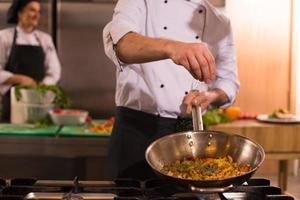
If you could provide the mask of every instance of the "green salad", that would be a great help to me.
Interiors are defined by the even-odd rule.
[[[65,93],[62,88],[57,85],[51,85],[39,84],[36,86],[31,86],[19,85],[15,86],[15,94],[17,101],[21,101],[20,100],[22,97],[21,89],[29,89],[34,90],[42,94],[43,95],[50,91],[54,93],[55,94],[55,98],[53,102],[55,104],[59,107],[65,108],[69,108],[71,104],[70,100],[65,94]]]
[[[70,99],[65,95],[65,93],[62,88],[56,85],[51,85],[39,84],[36,86],[31,86],[19,85],[15,86],[15,96],[17,101],[20,101],[22,98],[22,90],[32,90],[37,92],[40,94],[45,96],[47,92],[51,92],[55,95],[54,99],[51,103],[51,104],[55,104],[55,107],[64,108],[69,108],[71,105]],[[27,123],[35,124],[36,129],[37,128],[44,128],[49,126],[52,125],[52,122],[48,115],[44,115],[44,110],[37,107],[29,107],[27,108],[28,116]]]

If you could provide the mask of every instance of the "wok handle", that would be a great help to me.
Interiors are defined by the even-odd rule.
[[[199,131],[203,131],[204,130],[203,126],[202,115],[201,106],[197,105],[193,105],[192,108],[192,114],[193,126],[193,130],[197,132]]]
[[[199,188],[191,185],[190,187],[191,191],[201,193],[222,193],[234,188],[234,186],[233,185],[225,186],[227,187],[215,188]]]

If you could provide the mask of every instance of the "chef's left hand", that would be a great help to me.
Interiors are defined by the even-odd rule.
[[[193,105],[197,105],[201,106],[201,109],[204,110],[211,104],[212,104],[215,106],[221,106],[229,102],[229,99],[226,93],[222,90],[218,88],[214,88],[208,91],[202,91],[193,90],[188,93],[184,98],[183,102],[183,106],[184,106],[186,110],[186,114],[190,115],[192,111],[192,107]]]
[[[197,105],[201,106],[201,109],[204,110],[210,105],[213,100],[213,96],[210,91],[206,91],[202,92],[198,91],[190,91],[185,97],[183,101],[184,106],[185,104],[186,110],[186,114],[191,114],[193,105]]]

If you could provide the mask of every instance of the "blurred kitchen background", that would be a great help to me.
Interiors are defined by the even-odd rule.
[[[231,19],[236,43],[239,74],[241,82],[241,89],[236,104],[241,107],[243,111],[268,113],[279,107],[285,108],[291,111],[299,111],[300,107],[299,93],[296,88],[299,81],[296,75],[299,69],[299,49],[299,21],[299,0],[240,0],[210,0]],[[113,115],[114,107],[115,67],[104,54],[102,42],[102,29],[111,18],[114,6],[116,1],[110,0],[43,0],[43,17],[41,29],[51,34],[56,43],[62,66],[62,77],[60,83],[72,100],[73,106],[89,110],[94,118],[105,118]],[[6,20],[6,12],[12,0],[0,0],[0,29],[7,27]]]
[[[300,0],[210,0],[231,19],[237,51],[238,67],[241,84],[241,89],[236,102],[243,112],[270,113],[276,108],[285,108],[294,113],[300,114]],[[62,66],[62,76],[60,84],[71,99],[74,107],[88,110],[93,118],[104,119],[114,115],[115,66],[105,57],[102,41],[102,31],[105,25],[111,18],[116,1],[104,0],[43,0],[43,16],[41,29],[52,35],[57,47]],[[60,166],[67,168],[86,170],[85,177],[93,179],[102,177],[101,167],[102,161],[94,159],[86,160],[84,166],[77,163],[82,163],[80,159],[67,161],[66,159],[52,158],[33,166],[46,169],[51,163],[56,162]],[[49,169],[43,172],[47,174],[34,173],[27,169],[31,173],[40,178],[46,178],[50,176],[57,178],[70,178],[74,174],[64,171],[60,174]],[[7,27],[6,20],[6,13],[11,1],[7,0],[0,0],[0,29]],[[264,167],[260,173],[272,177],[277,173],[276,161],[268,160]],[[289,174],[297,175],[299,166],[297,161],[291,160]],[[6,169],[8,165],[0,167],[4,170],[2,174],[10,174]],[[300,181],[299,175],[294,180],[299,188]],[[19,158],[19,164],[26,163],[25,158]],[[10,162],[15,163],[14,159],[10,158]]]
[[[231,19],[234,32],[237,50],[239,72],[241,83],[241,89],[236,103],[245,111],[270,113],[277,107],[283,107],[293,111],[299,110],[299,92],[297,93],[296,86],[299,81],[296,76],[299,64],[297,60],[299,41],[297,37],[299,33],[299,10],[299,0],[266,0],[262,1],[256,0],[210,0],[215,4]],[[102,43],[102,29],[111,18],[115,2],[111,0],[43,0],[43,17],[41,29],[53,35],[62,65],[62,77],[60,83],[72,100],[74,107],[88,109],[94,117],[99,118],[107,117],[113,115],[114,105],[115,73],[115,67],[105,56]],[[6,20],[6,12],[12,0],[0,0],[0,29],[7,27]]]
[[[114,1],[100,0],[63,0],[59,1],[43,0],[42,17],[40,29],[52,35],[56,43],[59,56],[62,66],[62,76],[60,84],[64,89],[69,97],[71,98],[73,107],[87,109],[94,118],[106,118],[113,115],[114,109],[115,70],[114,66],[105,55],[102,42],[102,31],[105,25],[111,18],[114,6]],[[0,29],[7,27],[6,20],[6,13],[12,0],[0,0]]]

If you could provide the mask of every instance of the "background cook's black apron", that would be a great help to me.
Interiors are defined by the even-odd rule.
[[[110,142],[109,152],[107,166],[106,178],[112,179],[115,178],[133,178],[143,180],[149,178],[154,178],[156,177],[151,168],[147,163],[145,159],[145,152],[147,147],[155,140],[171,133],[179,132],[188,130],[192,130],[192,123],[191,119],[180,119],[166,118],[131,109],[124,107],[117,107],[115,116],[116,118]]]
[[[38,82],[42,81],[45,76],[45,66],[44,68],[45,55],[43,50],[41,46],[24,45],[17,45],[16,42],[17,35],[17,31],[15,28],[13,42],[10,54],[7,62],[5,66],[5,70],[9,71],[15,74],[19,74],[26,75]],[[2,121],[9,122],[10,120],[10,90],[2,98]],[[36,37],[41,45],[41,43],[37,36]]]

